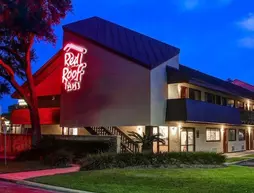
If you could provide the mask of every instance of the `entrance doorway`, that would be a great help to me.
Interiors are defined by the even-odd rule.
[[[181,131],[180,135],[181,149],[182,152],[194,152],[195,150],[195,139],[194,128],[182,128]]]

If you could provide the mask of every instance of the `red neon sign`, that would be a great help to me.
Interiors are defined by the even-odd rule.
[[[65,51],[64,60],[64,66],[62,74],[62,82],[65,86],[65,89],[67,92],[79,90],[81,87],[81,83],[83,76],[85,72],[85,68],[86,68],[88,63],[84,62],[84,56],[87,52],[87,49],[83,47],[70,43],[65,46],[63,50]]]

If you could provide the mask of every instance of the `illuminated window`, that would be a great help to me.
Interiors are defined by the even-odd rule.
[[[220,129],[214,128],[207,128],[206,131],[206,141],[211,142],[220,141]]]
[[[245,130],[243,129],[239,129],[238,134],[238,140],[240,141],[244,141],[245,139]]]
[[[78,128],[72,128],[72,134],[74,135],[78,135]]]
[[[229,141],[236,141],[236,129],[230,129],[228,130],[228,134],[229,136],[228,135]]]

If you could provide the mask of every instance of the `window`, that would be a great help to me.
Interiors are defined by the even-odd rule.
[[[232,107],[234,107],[234,100],[232,99],[227,99],[227,106]]]
[[[221,96],[216,95],[216,104],[221,105],[222,100],[221,102]]]
[[[239,129],[238,134],[238,140],[240,141],[244,141],[245,139],[245,130],[243,129]]]
[[[189,98],[193,100],[201,100],[201,91],[194,89],[190,88],[189,91]]]
[[[165,140],[165,144],[163,145],[168,145],[168,141],[169,135],[168,130],[170,129],[166,126],[159,126],[159,134],[161,134],[160,138],[161,138]]]
[[[180,93],[180,98],[187,98],[187,87],[181,86]]]
[[[223,106],[227,106],[227,99],[224,97],[222,97],[222,104]]]
[[[237,104],[237,108],[242,109],[244,109],[244,102],[238,101],[235,103]]]
[[[229,141],[236,141],[236,129],[229,129],[228,133],[229,131]]]
[[[220,129],[212,128],[207,128],[206,131],[206,141],[211,142],[216,141],[220,141]]]
[[[215,104],[215,95],[214,95],[210,93],[205,93],[205,98],[206,102]]]

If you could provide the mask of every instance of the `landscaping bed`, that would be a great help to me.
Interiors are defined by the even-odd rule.
[[[141,153],[133,154],[129,153],[121,154],[99,154],[91,155],[86,157],[80,161],[81,169],[82,171],[91,170],[97,170],[115,168],[165,168],[200,167],[213,167],[222,166],[226,159],[224,155],[219,154],[215,153],[203,152],[168,152],[170,153],[146,154]]]
[[[25,161],[21,162],[15,161],[7,161],[7,165],[6,166],[4,160],[0,160],[0,174],[3,173],[21,172],[27,171],[42,170],[46,169],[50,169],[53,167],[40,163],[42,162],[36,161]]]
[[[94,192],[99,193],[169,193],[230,193],[249,192],[253,192],[254,168],[234,166],[214,169],[188,169],[184,168],[172,169],[134,169],[114,169],[94,171],[85,171],[69,174],[44,177],[32,179],[30,181],[69,188]]]

